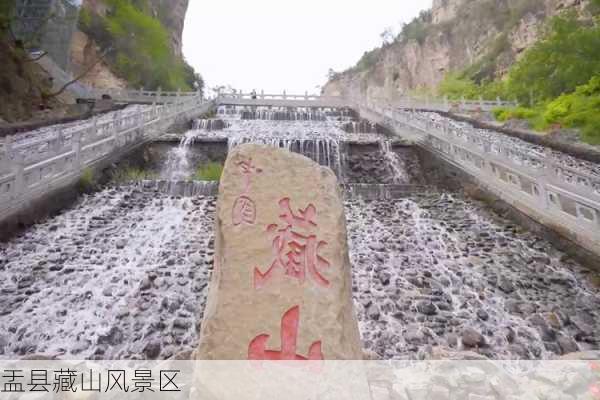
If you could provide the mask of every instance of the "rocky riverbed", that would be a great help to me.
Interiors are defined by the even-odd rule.
[[[570,352],[600,349],[600,292],[598,276],[574,262],[540,238],[490,214],[483,205],[454,194],[434,191],[427,193],[413,193],[401,199],[380,201],[348,200],[346,206],[353,273],[354,298],[365,349],[384,359],[427,358],[439,346],[453,350],[471,350],[494,359],[548,359]],[[80,199],[76,206],[28,229],[0,247],[0,358],[10,359],[36,355],[81,359],[158,359],[189,356],[197,344],[213,259],[213,221],[216,198],[203,196],[182,198],[134,187],[114,187]],[[341,180],[347,183],[371,183],[424,184],[418,159],[411,147],[395,146],[383,135],[345,133],[339,126],[342,121],[238,121],[239,114],[228,119],[229,126],[221,131],[191,131],[176,151],[184,159],[193,139],[227,135],[230,147],[247,142],[269,144],[306,154],[338,171]],[[571,166],[586,168],[587,164],[566,160]],[[353,148],[357,141],[371,150]]]
[[[433,193],[412,195],[405,199],[391,201],[347,202],[347,216],[353,268],[355,301],[365,348],[385,359],[426,358],[436,346],[459,350],[474,350],[487,357],[498,359],[545,359],[580,350],[598,349],[600,342],[600,289],[593,285],[593,273],[570,260],[545,241],[520,229],[509,221],[497,219],[484,210],[482,206],[456,195]]]
[[[546,359],[574,351],[600,348],[600,290],[592,284],[594,274],[564,256],[548,243],[485,211],[482,207],[455,194],[423,193],[392,201],[348,201],[346,205],[354,284],[354,298],[365,348],[384,359],[427,358],[434,347],[476,351],[490,358]],[[132,188],[113,188],[85,198],[76,207],[31,228],[0,248],[0,272],[3,278],[0,288],[0,358],[19,358],[33,354],[66,358],[124,359],[184,357],[196,346],[212,264],[214,197],[178,198]]]
[[[202,197],[180,199],[132,188],[106,190],[83,199],[76,207],[33,227],[8,243],[0,245],[0,357],[12,358],[35,354],[65,358],[134,359],[139,358],[160,359],[191,351],[197,343],[197,328],[200,322],[212,263],[213,217],[215,199]]]

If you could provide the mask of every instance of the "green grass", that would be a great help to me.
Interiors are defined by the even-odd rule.
[[[113,175],[112,180],[113,182],[118,184],[141,181],[146,180],[152,180],[158,178],[158,174],[152,171],[149,171],[141,168],[135,167],[126,167],[118,169]]]
[[[83,170],[82,174],[79,179],[77,186],[78,186],[78,190],[82,193],[89,193],[93,191],[97,187],[97,183],[96,178],[92,169],[87,168]]]
[[[205,181],[219,181],[222,175],[223,167],[220,163],[214,162],[210,162],[210,163],[199,166],[193,177],[194,180]]]

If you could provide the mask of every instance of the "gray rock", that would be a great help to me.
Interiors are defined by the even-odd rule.
[[[382,252],[385,251],[385,247],[382,243],[376,242],[374,243],[369,244],[369,248],[374,251],[378,252]]]
[[[438,311],[437,308],[432,302],[428,301],[422,301],[417,304],[417,311],[422,314],[432,316],[432,315],[436,315]]]
[[[578,352],[579,351],[579,347],[575,341],[571,338],[561,333],[557,339],[558,346],[559,346],[562,352],[562,354],[566,354]]]
[[[403,335],[404,339],[409,343],[414,344],[420,344],[424,342],[425,337],[419,326],[412,325],[408,327]]]
[[[25,243],[22,248],[24,252],[35,252],[37,248],[36,244],[32,243]]]
[[[485,339],[479,332],[472,328],[467,328],[463,330],[461,337],[463,345],[470,347],[481,347],[486,344]]]
[[[499,278],[499,280],[498,285],[499,289],[505,293],[511,293],[515,291],[515,287],[512,281],[503,276]]]
[[[368,307],[367,311],[367,315],[369,318],[370,319],[375,320],[379,320],[380,316],[380,311],[377,305],[373,304],[372,304]]]
[[[106,334],[100,335],[98,336],[98,340],[97,345],[108,345],[115,346],[121,344],[124,340],[124,334],[120,329],[116,327],[112,327]]]
[[[148,278],[144,278],[140,284],[139,288],[141,292],[142,291],[147,291],[151,289],[152,287],[152,283],[150,279]]]
[[[191,326],[191,322],[187,320],[180,318],[176,318],[173,323],[173,327],[179,329],[186,330]]]
[[[477,309],[477,314],[478,318],[482,320],[482,321],[486,321],[489,319],[489,315],[485,310],[481,309],[479,309],[478,311]]]
[[[47,258],[47,262],[48,261],[52,263],[57,263],[61,261],[61,257],[60,253],[50,253]]]
[[[161,343],[159,342],[151,342],[145,345],[143,352],[147,359],[153,360],[158,358],[160,356],[161,350]]]

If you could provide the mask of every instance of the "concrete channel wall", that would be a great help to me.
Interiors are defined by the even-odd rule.
[[[596,255],[600,255],[600,178],[585,173],[554,162],[552,158],[526,153],[501,145],[494,145],[483,138],[463,131],[453,130],[443,123],[424,122],[415,118],[410,114],[393,108],[383,107],[372,104],[357,104],[356,108],[364,116],[379,122],[399,135],[410,138],[427,151],[472,176],[479,185],[537,222],[544,225]]]
[[[93,168],[109,160],[116,160],[135,148],[164,134],[169,127],[196,118],[213,107],[215,103],[203,101],[201,97],[185,97],[179,102],[166,105],[141,106],[137,112],[126,113],[114,113],[111,119],[99,123],[96,118],[78,128],[71,128],[67,131],[62,125],[26,142],[15,142],[8,136],[0,149],[0,223],[31,208],[33,204],[53,192],[72,185],[78,181],[86,168]]]

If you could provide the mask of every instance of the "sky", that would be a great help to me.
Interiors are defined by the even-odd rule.
[[[420,11],[431,7],[431,0],[190,0],[183,37],[183,49],[186,59],[204,78],[208,89],[220,85],[230,85],[245,92],[254,90],[275,94],[282,93],[284,89],[289,94],[318,93],[325,82],[328,70],[342,71],[354,65],[364,52],[380,45],[382,41],[380,35],[388,26],[398,32],[402,23],[410,22]]]

